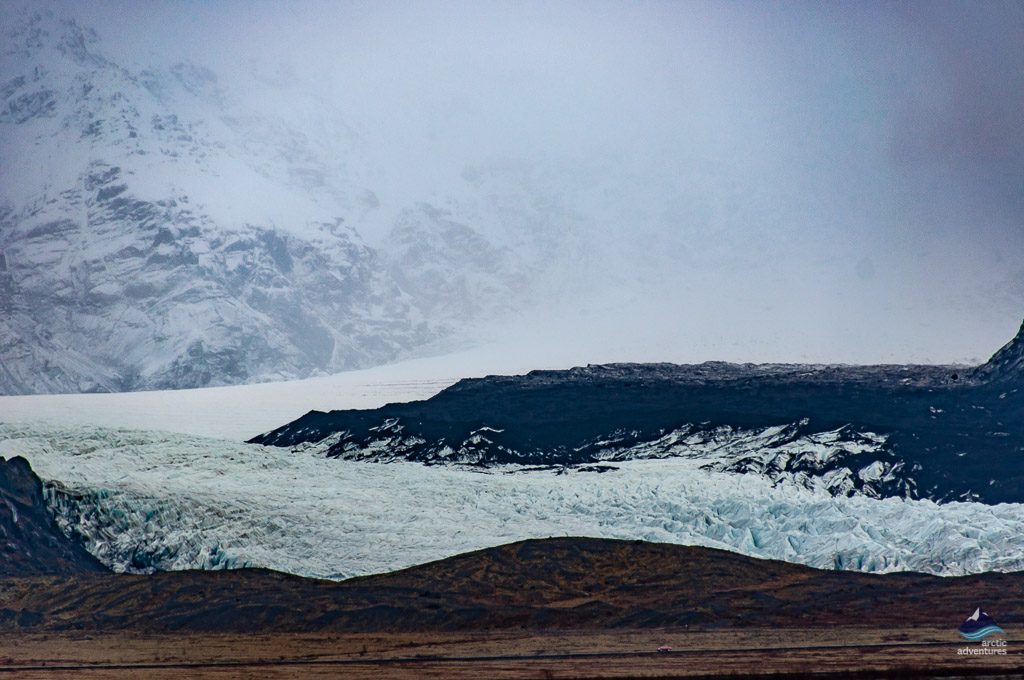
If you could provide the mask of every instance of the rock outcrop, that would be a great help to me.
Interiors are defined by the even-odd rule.
[[[7,576],[22,576],[48,574],[70,574],[108,571],[105,567],[82,546],[65,536],[49,513],[44,502],[41,480],[32,470],[27,460],[17,456],[6,460],[0,457],[0,574]]]

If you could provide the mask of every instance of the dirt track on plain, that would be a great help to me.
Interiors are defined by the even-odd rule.
[[[606,632],[580,631],[533,631],[444,634],[390,634],[152,635],[0,635],[0,678],[78,678],[85,679],[158,678],[426,678],[475,679],[681,677],[718,677],[759,675],[805,677],[1024,677],[1024,630],[1008,630],[1006,655],[960,656],[958,649],[982,646],[959,640],[954,629],[915,628],[899,631],[852,627],[830,630],[754,629],[739,631],[700,631],[673,629]],[[660,654],[654,650],[665,643],[674,647],[672,653]]]

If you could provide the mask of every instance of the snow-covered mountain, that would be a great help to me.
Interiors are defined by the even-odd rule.
[[[298,377],[373,365],[442,345],[469,320],[514,307],[525,293],[524,275],[508,250],[492,244],[462,217],[430,204],[413,203],[400,211],[383,249],[366,244],[358,225],[381,220],[377,195],[360,178],[355,132],[314,97],[296,95],[288,117],[235,95],[207,68],[191,64],[162,67],[115,63],[106,56],[93,30],[39,11],[22,15],[5,29],[0,85],[0,393],[112,391],[228,384]],[[289,74],[253,73],[264,87],[288,87]]]

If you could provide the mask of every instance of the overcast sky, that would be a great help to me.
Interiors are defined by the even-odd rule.
[[[563,261],[575,281],[518,330],[539,344],[582,347],[578,359],[758,360],[935,361],[983,359],[1016,331],[1024,314],[1024,8],[1021,2],[588,2],[75,2],[63,7],[99,32],[107,52],[136,63],[191,61],[208,65],[241,97],[288,97],[245,85],[253,67],[316,94],[348,120],[382,174],[378,192],[395,200],[441,199],[470,167],[513,161],[578,218],[578,227],[597,254],[583,263]],[[591,325],[577,338],[566,319],[566,310],[581,310]]]

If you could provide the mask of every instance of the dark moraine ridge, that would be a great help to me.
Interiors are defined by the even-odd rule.
[[[725,472],[767,474],[775,479],[824,480],[832,494],[927,498],[938,501],[1024,502],[1024,324],[1020,333],[985,364],[979,367],[900,365],[871,366],[703,363],[698,365],[616,364],[463,380],[429,399],[368,410],[313,411],[295,421],[250,441],[267,445],[293,447],[319,442],[330,457],[381,462],[408,460],[428,464],[554,466],[605,466],[629,458],[715,455],[706,466]],[[756,450],[721,447],[745,436],[759,437]],[[697,442],[697,448],[674,445],[672,441]]]
[[[986,607],[1002,626],[1024,622],[1024,574],[990,574],[952,578],[907,573],[880,575],[818,570],[782,562],[754,559],[719,550],[653,543],[586,538],[557,538],[526,541],[482,550],[396,572],[338,582],[319,581],[263,570],[188,571],[138,575],[125,574],[38,576],[5,579],[0,590],[0,630],[176,632],[315,631],[392,632],[570,628],[615,629],[687,626],[704,629],[739,627],[809,628],[879,623],[879,617],[897,633],[902,626],[955,627],[978,606]],[[992,603],[977,600],[986,593],[998,595]]]

